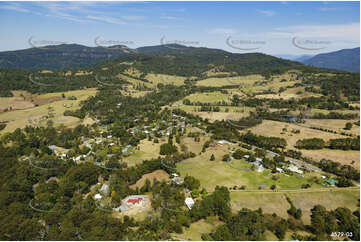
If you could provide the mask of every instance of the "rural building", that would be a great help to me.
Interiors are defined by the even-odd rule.
[[[298,116],[294,116],[296,115],[292,116],[283,116],[283,118],[290,122],[295,122],[297,120]]]
[[[262,172],[264,169],[265,168],[261,165],[260,165],[257,170],[257,172]]]
[[[287,169],[291,171],[299,174],[303,174],[303,171],[298,168],[298,167],[294,165],[290,165]]]
[[[191,210],[195,202],[194,201],[192,198],[189,197],[185,199],[185,203],[189,209],[190,210]]]
[[[134,147],[130,145],[128,145],[122,149],[122,153],[125,153],[133,149],[134,149]]]
[[[242,156],[246,159],[250,159],[248,158],[251,156],[247,155]]]
[[[225,144],[232,145],[234,144],[226,140],[221,140],[217,142],[219,145],[224,145]]]
[[[109,185],[105,184],[103,184],[99,191],[103,196],[108,196],[109,194]]]
[[[329,179],[325,181],[327,182],[325,183],[329,183],[327,184],[334,186],[338,183],[338,181],[333,179]]]
[[[84,159],[88,156],[84,155],[80,155],[72,159],[75,161],[81,161],[79,160]]]
[[[283,169],[281,168],[277,168],[279,167],[276,168],[277,172],[282,173],[283,171]]]
[[[102,195],[98,194],[97,193],[94,197],[94,199],[98,200],[102,199]]]
[[[131,195],[122,200],[122,205],[121,207],[128,209],[126,210],[131,209],[137,207],[145,207],[147,202],[147,196],[145,195]]]
[[[62,158],[66,158],[66,153],[69,151],[61,147],[59,147],[55,145],[51,145],[47,147],[57,156]]]
[[[263,159],[262,158],[258,158],[257,156],[256,161],[257,163],[258,161],[258,163],[263,161]]]
[[[178,185],[184,184],[183,183],[183,181],[178,177],[173,177],[171,180]]]

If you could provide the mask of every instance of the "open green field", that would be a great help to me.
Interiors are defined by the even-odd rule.
[[[133,152],[130,156],[126,157],[125,157],[123,161],[127,163],[128,166],[133,166],[139,164],[140,164],[145,160],[156,158],[159,156],[160,149],[160,145],[164,143],[165,142],[154,143],[151,141],[145,140],[141,140],[139,146],[138,144],[139,149],[133,151]]]
[[[313,129],[299,125],[275,121],[265,120],[261,124],[251,128],[249,130],[256,134],[266,136],[270,136],[284,138],[287,142],[287,147],[293,150],[296,143],[299,139],[314,138],[321,138],[327,141],[330,139],[343,138],[347,137],[345,136],[341,135]],[[301,150],[302,154],[307,157],[309,157],[317,161],[324,159],[329,159],[345,164],[351,165],[359,169],[360,165],[360,151],[347,151],[339,150],[323,149],[321,150]],[[300,130],[299,134],[292,133],[291,130]],[[327,123],[327,120],[323,120],[322,123]],[[342,123],[342,120],[336,122],[338,123]],[[282,131],[285,127],[286,131]],[[331,123],[335,121],[330,120]],[[312,123],[318,122],[316,120]],[[268,128],[272,126],[272,129]],[[355,161],[352,165],[352,161]],[[318,121],[320,123],[322,121]]]
[[[356,135],[360,135],[360,126],[353,124],[351,130],[344,130],[346,123],[350,122],[353,123],[358,121],[360,120],[352,120],[332,119],[307,119],[305,123],[305,125],[311,126],[314,127],[319,127],[327,129],[334,130],[338,132],[343,132],[350,133]]]
[[[191,224],[189,228],[183,227],[183,233],[181,234],[172,234],[172,238],[182,240],[201,241],[201,237],[203,233],[210,233],[215,231],[216,227],[223,223],[219,221],[217,217],[208,217],[205,219],[203,219]]]
[[[353,211],[357,209],[358,200],[360,197],[360,189],[347,189],[341,190],[333,189],[332,191],[324,192],[319,192],[297,193],[289,193],[288,195],[291,199],[296,207],[303,209],[303,219],[305,223],[310,223],[310,214],[312,214],[308,211],[316,205],[319,204],[323,206],[328,210],[332,209],[336,209],[338,207],[347,207]]]
[[[276,121],[267,120],[263,120],[261,124],[251,128],[249,130],[256,134],[260,135],[277,137],[284,138],[287,142],[287,147],[293,150],[296,143],[299,139],[313,138],[315,137],[324,139],[325,141],[331,139],[340,138],[344,138],[345,136],[340,135],[313,129],[297,125],[297,124],[288,123]],[[292,133],[291,130],[300,130],[299,134]],[[282,131],[285,127],[286,131]],[[269,128],[272,127],[272,129]]]
[[[256,82],[259,81],[264,80],[263,76],[259,75],[249,75],[245,76],[229,77],[216,78],[218,77],[213,77],[198,81],[196,86],[204,86],[217,87],[233,85],[251,85]]]
[[[262,208],[263,212],[272,214],[275,213],[280,216],[286,218],[288,217],[287,210],[290,206],[286,199],[285,195],[291,198],[296,208],[301,208],[303,213],[302,219],[304,223],[309,224],[310,222],[310,209],[318,204],[322,205],[328,210],[337,208],[338,207],[346,207],[354,211],[357,207],[357,200],[360,198],[359,189],[338,189],[336,188],[331,191],[323,191],[319,190],[315,191],[309,190],[303,190],[292,192],[231,192],[231,206],[234,211],[241,209],[242,207],[254,209]]]
[[[52,120],[54,121],[54,125],[58,125],[62,124],[66,126],[73,126],[81,123],[78,118],[69,116],[64,116],[63,114],[65,110],[75,110],[80,108],[80,102],[87,99],[87,98],[96,94],[96,89],[88,89],[86,90],[82,90],[63,92],[55,93],[51,93],[35,96],[39,100],[47,100],[50,98],[55,97],[59,100],[50,103],[46,103],[42,105],[21,110],[17,110],[3,113],[0,113],[0,122],[8,121],[7,125],[5,129],[1,131],[1,133],[13,131],[17,128],[22,128],[30,124],[29,119],[33,121],[38,120],[42,117],[48,114],[48,109],[49,107],[53,108],[54,112],[54,117]],[[61,98],[62,93],[64,93],[66,97],[71,96],[77,97],[77,100],[66,100]],[[46,121],[40,123],[40,125],[45,125]]]
[[[276,185],[278,189],[300,189],[302,184],[311,183],[313,188],[319,188],[323,186],[317,184],[313,184],[307,180],[309,178],[316,175],[312,173],[305,174],[305,177],[294,175],[287,177],[283,174],[278,174],[279,178],[276,182],[272,177],[271,171],[266,169],[261,172],[251,170],[251,165],[247,162],[243,160],[233,160],[229,163],[221,161],[224,154],[230,153],[226,145],[224,146],[219,146],[208,148],[206,152],[196,157],[185,160],[177,164],[177,167],[182,176],[189,175],[194,177],[200,180],[201,186],[209,191],[213,191],[216,185],[230,187],[245,185],[247,190],[251,190],[258,189],[261,185],[265,190],[269,190],[271,185]],[[210,161],[211,154],[215,154],[215,161]]]
[[[291,99],[291,98],[298,99],[312,97],[319,97],[323,95],[319,94],[318,94],[310,92],[306,92],[304,89],[304,87],[297,87],[293,88],[288,88],[284,91],[280,93],[274,94],[265,94],[255,96],[258,98],[277,99],[286,99],[284,100]],[[283,85],[279,85],[282,83],[280,82],[274,86],[276,90],[274,91],[278,91],[278,89]],[[287,87],[290,83],[289,82],[283,82],[288,84],[286,86],[284,83],[283,87]]]
[[[218,92],[199,93],[191,94],[191,95],[186,97],[185,99],[188,99],[192,102],[211,103],[214,103],[224,101],[228,103],[230,103],[231,100],[229,99],[232,98],[228,95],[217,91]]]
[[[161,74],[146,74],[148,75],[144,78],[150,81],[152,83],[153,87],[155,87],[160,83],[165,85],[168,84],[172,84],[178,86],[180,86],[184,84],[184,79],[185,81],[186,77],[176,76]]]

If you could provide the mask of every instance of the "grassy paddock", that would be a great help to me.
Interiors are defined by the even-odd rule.
[[[229,163],[223,162],[222,159],[223,155],[229,153],[227,146],[218,146],[214,147],[208,148],[206,152],[196,157],[185,160],[177,164],[177,167],[182,176],[190,175],[200,180],[201,184],[201,187],[205,188],[209,191],[212,191],[217,185],[229,187],[240,186],[244,185],[246,188],[251,190],[256,189],[261,186],[269,190],[271,185],[275,184],[278,189],[300,189],[302,184],[310,183],[307,179],[315,174],[310,173],[302,177],[295,175],[287,177],[283,174],[279,174],[279,178],[277,181],[273,181],[271,172],[267,170],[260,172],[250,170],[250,164],[243,160],[233,160]],[[215,154],[215,161],[210,161],[211,154]],[[313,183],[312,187],[317,188],[322,186]],[[243,168],[249,168],[244,170]]]
[[[60,98],[60,100],[49,103],[35,107],[30,108],[22,110],[17,110],[0,114],[0,121],[8,121],[7,125],[5,129],[1,131],[1,133],[14,131],[17,128],[22,128],[30,124],[29,119],[33,120],[38,119],[48,114],[48,108],[51,107],[54,109],[54,116],[53,120],[55,125],[59,125],[62,124],[66,126],[72,126],[80,124],[80,120],[77,118],[63,115],[65,110],[75,110],[80,108],[80,102],[85,99],[96,94],[96,89],[88,89],[86,90],[81,90],[64,92],[53,93],[44,94],[35,96],[38,99],[48,99],[53,97]],[[61,94],[64,93],[66,97],[71,96],[77,97],[77,100],[65,100],[61,99]],[[46,123],[41,121],[40,125],[44,125]]]
[[[287,211],[290,207],[286,199],[286,195],[291,198],[296,208],[301,208],[303,213],[302,219],[304,223],[309,224],[310,222],[310,210],[317,204],[323,205],[328,210],[337,208],[338,207],[346,207],[354,211],[357,207],[357,201],[360,197],[358,189],[340,190],[335,189],[331,191],[305,191],[301,190],[300,192],[277,192],[273,193],[271,192],[265,193],[259,192],[231,192],[231,206],[234,211],[238,210],[244,207],[246,208],[255,209],[262,208],[263,212],[272,214],[275,213],[280,216],[286,218],[288,217]]]

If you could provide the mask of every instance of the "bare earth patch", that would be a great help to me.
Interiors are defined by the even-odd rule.
[[[155,179],[160,182],[161,182],[164,180],[168,181],[169,179],[169,175],[163,170],[157,170],[153,172],[143,175],[142,178],[137,181],[136,184],[131,185],[130,188],[134,189],[138,187],[139,188],[141,188],[145,183],[146,179],[148,179],[152,185],[154,180]]]

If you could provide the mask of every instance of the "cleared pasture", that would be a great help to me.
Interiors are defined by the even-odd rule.
[[[178,86],[180,86],[184,84],[184,79],[185,81],[186,77],[169,75],[161,74],[146,74],[148,75],[144,78],[150,81],[152,83],[153,87],[155,87],[160,83],[165,85],[166,84],[172,84]]]
[[[357,207],[357,200],[360,198],[359,189],[335,189],[331,191],[311,191],[303,190],[292,192],[231,192],[231,206],[233,211],[237,211],[244,207],[244,208],[255,209],[262,208],[264,213],[275,213],[284,218],[288,218],[287,210],[291,207],[290,206],[286,199],[286,195],[291,198],[296,208],[301,208],[303,213],[302,220],[305,224],[310,224],[310,217],[311,213],[310,211],[315,205],[319,204],[323,206],[328,210],[335,209],[338,207],[346,207],[354,211]]]
[[[245,76],[227,77],[218,78],[216,77],[213,77],[201,80],[197,82],[197,86],[204,86],[217,87],[235,85],[253,85],[255,82],[264,80],[264,77],[260,75],[249,75]]]
[[[85,99],[96,94],[96,89],[88,89],[86,90],[80,90],[74,91],[54,93],[50,93],[36,96],[36,98],[45,100],[47,99],[57,97],[55,98],[61,97],[62,93],[66,96],[73,96],[77,97],[77,100],[65,100],[55,101],[51,103],[47,103],[43,105],[22,110],[17,110],[0,114],[0,122],[7,122],[7,125],[5,129],[1,131],[1,133],[13,131],[17,128],[22,128],[27,125],[31,125],[30,121],[36,123],[40,125],[45,125],[46,121],[38,123],[36,122],[42,117],[48,115],[50,106],[53,110],[54,116],[53,120],[55,126],[62,124],[66,126],[71,126],[75,125],[80,124],[80,120],[77,118],[69,116],[64,116],[63,114],[65,110],[74,110],[80,108],[80,102]]]
[[[149,141],[145,139],[141,140],[139,146],[138,144],[139,149],[134,150],[132,154],[131,155],[124,158],[123,162],[126,162],[128,166],[133,166],[141,163],[145,160],[148,160],[159,157],[160,148],[160,145],[165,142],[161,142],[157,143],[153,143],[153,141]]]
[[[183,233],[181,234],[172,234],[172,238],[180,240],[201,241],[201,237],[203,233],[210,233],[215,231],[216,227],[222,224],[223,223],[217,219],[219,218],[215,217],[209,217],[205,219],[202,219],[196,222],[191,224],[189,228],[185,227],[183,227]]]
[[[334,130],[338,132],[342,132],[349,133],[356,135],[360,135],[360,127],[354,124],[353,125],[351,130],[344,130],[346,123],[350,122],[353,123],[359,121],[357,120],[351,120],[331,119],[307,119],[305,123],[305,125],[311,126],[324,128],[327,129]]]
[[[183,176],[190,175],[200,180],[201,186],[209,191],[213,191],[216,186],[224,186],[233,188],[235,186],[239,187],[245,185],[247,190],[253,190],[257,189],[261,186],[264,190],[269,190],[271,185],[276,185],[278,189],[297,189],[301,188],[302,184],[310,183],[307,179],[315,174],[309,173],[303,177],[295,175],[287,177],[283,174],[279,174],[279,179],[276,181],[272,179],[272,175],[270,170],[264,170],[263,172],[251,171],[251,164],[243,160],[233,160],[228,163],[222,161],[223,155],[228,154],[230,150],[228,145],[207,148],[206,152],[196,157],[187,159],[177,164],[177,169],[181,174]],[[311,183],[313,188],[322,187],[321,185]],[[215,157],[215,161],[210,161],[210,158],[213,153]]]
[[[315,138],[321,138],[327,140],[337,138],[344,138],[345,136],[340,135],[313,129],[300,126],[295,124],[275,121],[268,120],[264,120],[262,123],[254,127],[247,129],[256,134],[266,136],[270,136],[284,138],[287,142],[288,146],[286,147],[293,149],[298,139]],[[300,130],[299,134],[292,133],[292,130]],[[287,131],[283,131],[284,127]]]

